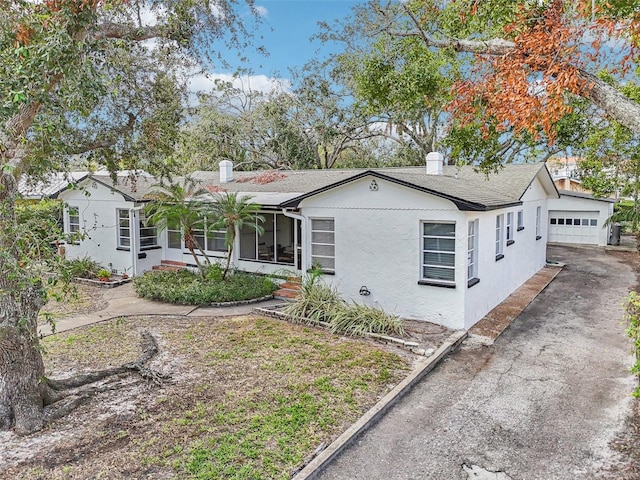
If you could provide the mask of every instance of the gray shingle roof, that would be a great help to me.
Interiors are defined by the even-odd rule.
[[[619,200],[612,198],[597,198],[593,196],[593,194],[583,192],[579,192],[566,190],[559,190],[559,194],[562,196],[571,197],[582,198],[596,201],[600,201],[608,203],[617,203]]]
[[[538,174],[548,179],[548,188],[555,190],[549,174],[543,162],[534,164],[515,164],[507,165],[498,172],[487,175],[475,172],[472,166],[457,167],[453,166],[444,166],[443,175],[427,175],[424,167],[412,167],[368,169],[303,170],[293,171],[283,171],[274,176],[276,180],[263,184],[259,177],[266,172],[234,172],[234,182],[220,184],[218,172],[197,171],[192,174],[193,178],[202,182],[205,187],[246,194],[266,192],[274,192],[291,194],[290,200],[281,202],[279,206],[295,206],[303,199],[326,190],[368,175],[373,175],[412,188],[446,198],[452,201],[462,210],[487,210],[519,204],[522,196]],[[256,198],[266,196],[256,194]]]
[[[158,183],[155,178],[147,175],[125,176],[118,176],[115,184],[109,175],[101,174],[93,174],[90,178],[124,195],[127,200],[132,201],[143,201],[145,196],[150,190],[152,185]]]

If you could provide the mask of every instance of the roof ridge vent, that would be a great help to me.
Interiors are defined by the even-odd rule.
[[[443,175],[443,167],[444,159],[443,155],[439,152],[433,152],[427,153],[426,160],[426,175]]]

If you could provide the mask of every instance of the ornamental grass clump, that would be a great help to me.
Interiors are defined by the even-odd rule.
[[[404,336],[404,330],[401,319],[398,316],[390,314],[378,308],[353,302],[353,303],[342,308],[335,310],[330,321],[332,332],[345,334],[351,336],[363,336],[369,333]]]
[[[288,304],[283,311],[292,318],[293,322],[305,324],[316,324],[320,322],[330,322],[333,316],[335,311],[345,307],[344,301],[334,287],[313,281],[308,283],[304,282],[300,294],[295,302]]]
[[[332,332],[352,336],[363,336],[369,333],[373,333],[389,335],[404,335],[404,330],[401,319],[382,310],[374,307],[355,303],[347,304],[340,295],[335,287],[327,285],[319,281],[318,276],[313,273],[303,282],[301,292],[296,301],[287,305],[283,310],[295,323],[311,324],[328,323]]]

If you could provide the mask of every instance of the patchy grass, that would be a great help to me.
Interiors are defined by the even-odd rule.
[[[47,317],[54,320],[63,317],[80,313],[86,313],[98,310],[107,305],[103,298],[104,290],[100,288],[91,286],[75,284],[65,284],[60,282],[54,285],[47,286],[47,293],[49,297],[49,301],[41,310],[39,317],[40,322],[45,321]]]
[[[0,455],[9,459],[7,470],[0,466],[0,477],[61,479],[120,478],[286,479],[318,445],[332,441],[403,378],[409,368],[405,360],[373,343],[336,336],[321,330],[271,319],[248,317],[224,319],[164,318],[150,317],[112,321],[47,338],[44,342],[48,369],[58,377],[70,372],[116,365],[136,358],[139,353],[139,330],[148,328],[159,340],[161,353],[151,366],[172,375],[172,382],[152,389],[134,377],[128,377],[40,435],[41,444],[30,459],[15,459],[24,442],[37,440],[14,439],[15,445],[0,447]]]

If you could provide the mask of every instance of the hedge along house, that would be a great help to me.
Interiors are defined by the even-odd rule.
[[[143,208],[146,203],[145,196],[156,180],[144,172],[119,172],[116,183],[108,174],[94,174],[86,176],[76,183],[75,188],[68,188],[58,193],[58,198],[65,202],[64,223],[64,232],[69,233],[81,232],[82,236],[78,242],[65,244],[66,257],[70,259],[87,256],[118,274],[125,272],[129,275],[136,275],[150,269],[163,259],[163,247],[160,243],[155,228],[146,224]]]
[[[441,154],[429,154],[426,167],[359,170],[326,170],[275,172],[233,172],[230,162],[222,162],[220,172],[196,172],[192,176],[213,192],[227,191],[249,196],[263,207],[264,231],[261,235],[249,229],[239,232],[234,251],[234,263],[238,269],[268,273],[289,270],[304,272],[314,265],[322,267],[325,281],[334,285],[346,299],[377,306],[406,318],[425,320],[458,329],[468,329],[546,264],[548,201],[559,196],[545,164],[507,165],[497,173],[487,176],[475,172],[473,167],[444,167]],[[178,232],[169,232],[165,258],[189,263],[188,255],[179,241]],[[213,233],[203,239],[212,255],[224,256],[222,234]]]

